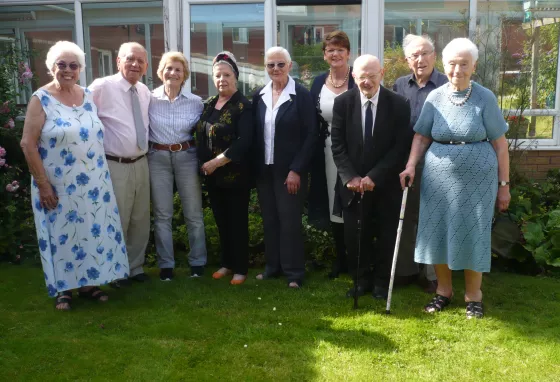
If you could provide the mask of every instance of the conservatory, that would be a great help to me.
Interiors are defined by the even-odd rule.
[[[291,74],[305,84],[310,84],[314,77],[325,69],[321,47],[323,37],[332,30],[344,30],[350,38],[352,59],[363,53],[370,53],[382,58],[386,72],[384,86],[391,87],[396,78],[409,72],[400,44],[407,33],[428,34],[434,40],[437,53],[454,37],[471,37],[481,51],[475,79],[494,91],[507,119],[520,125],[523,129],[515,135],[524,149],[539,151],[530,155],[523,168],[537,178],[543,176],[548,169],[560,167],[560,96],[559,71],[560,1],[464,0],[195,0],[127,1],[2,0],[0,4],[0,45],[10,44],[27,53],[27,63],[34,75],[34,79],[22,87],[19,103],[26,103],[34,89],[49,81],[44,62],[49,47],[58,40],[73,40],[86,52],[87,67],[81,76],[81,84],[90,84],[95,78],[115,73],[117,52],[121,42],[136,41],[144,45],[148,51],[150,68],[143,81],[152,89],[160,84],[156,71],[159,59],[166,50],[183,51],[191,64],[192,74],[187,84],[193,92],[204,98],[216,92],[210,78],[212,57],[222,50],[229,50],[237,57],[240,68],[240,90],[248,95],[267,80],[263,62],[264,52],[271,46],[279,45],[288,49],[294,62]]]

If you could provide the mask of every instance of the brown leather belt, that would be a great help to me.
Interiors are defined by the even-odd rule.
[[[191,141],[187,141],[180,143],[168,145],[156,143],[154,142],[150,142],[150,147],[157,150],[164,150],[172,152],[184,151],[192,147],[196,147],[195,141],[193,140],[189,140]]]
[[[141,159],[147,155],[145,154],[135,158],[125,158],[117,157],[106,154],[106,158],[109,160],[114,161],[121,163],[125,163],[128,164],[133,163]]]

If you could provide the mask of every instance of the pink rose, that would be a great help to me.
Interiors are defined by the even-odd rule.
[[[0,109],[0,113],[5,114],[9,113],[10,111],[9,105],[9,101],[5,101]]]
[[[10,192],[14,192],[14,187],[10,184],[9,183],[6,187],[6,191]]]
[[[6,163],[5,159],[0,159],[0,167],[5,166],[5,161]]]
[[[4,128],[11,129],[15,128],[15,124],[14,120],[10,118],[6,124],[5,123]]]
[[[19,186],[19,182],[16,180],[14,180],[11,184],[14,186]]]
[[[6,151],[1,145],[0,147],[0,157],[4,157],[6,155]]]

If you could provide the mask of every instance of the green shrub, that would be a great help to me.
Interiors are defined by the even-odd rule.
[[[17,262],[24,258],[38,258],[36,233],[34,225],[30,191],[30,177],[27,166],[19,145],[21,137],[21,128],[9,129],[0,128],[0,204],[1,208],[0,215],[0,259]]]
[[[547,181],[536,183],[527,181],[516,185],[511,190],[510,212],[520,227],[523,234],[521,244],[532,256],[537,264],[544,268],[551,267],[560,267],[560,169],[549,170]]]

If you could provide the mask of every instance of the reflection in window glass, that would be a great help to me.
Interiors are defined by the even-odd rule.
[[[552,117],[515,117],[514,114],[523,114],[530,109],[554,109],[555,102],[559,34],[560,30],[558,20],[560,13],[556,14],[551,10],[560,6],[560,1],[550,1],[545,5],[524,9],[523,3],[516,1],[478,1],[477,43],[482,53],[477,70],[480,82],[494,91],[502,108],[508,110],[509,119],[515,119],[514,123],[510,123],[510,129],[520,131],[518,137],[537,139],[538,138],[552,138]]]
[[[402,40],[408,33],[429,35],[435,43],[437,58],[436,67],[442,70],[441,51],[452,39],[459,37],[468,37],[468,19],[469,1],[461,1],[432,0],[421,2],[392,0],[385,0],[384,51],[384,64],[386,71],[383,84],[390,89],[397,78],[410,73],[402,48]]]
[[[53,7],[41,6],[18,6],[0,7],[0,13],[2,17],[0,21],[0,31],[1,39],[15,44],[18,49],[29,53],[28,64],[33,74],[33,78],[24,89],[19,103],[26,103],[34,90],[44,85],[52,80],[45,65],[46,55],[51,46],[58,41],[63,40],[73,41],[74,19],[74,8],[72,4],[65,4]]]
[[[156,74],[159,61],[165,49],[164,44],[163,19],[163,5],[162,1],[146,2],[96,3],[83,3],[84,30],[86,45],[89,49],[87,74],[88,84],[97,78],[114,74],[118,71],[116,60],[120,44],[127,42],[137,42],[143,45],[148,51],[149,63],[147,74],[142,81],[152,88],[160,86],[161,82]]]
[[[321,5],[319,6],[277,6],[277,17],[279,25],[278,40],[279,45],[284,47],[289,51],[294,63],[290,75],[295,79],[310,87],[315,77],[329,69],[323,58],[322,44],[325,35],[336,30],[341,30],[347,33],[350,39],[351,53],[350,63],[361,54],[361,5]]]
[[[220,4],[218,5],[192,5],[190,10],[191,18],[191,84],[192,92],[204,98],[217,94],[212,78],[212,60],[222,50],[230,51],[236,58],[240,73],[238,83],[238,89],[246,96],[250,97],[255,90],[264,84],[264,4]]]

